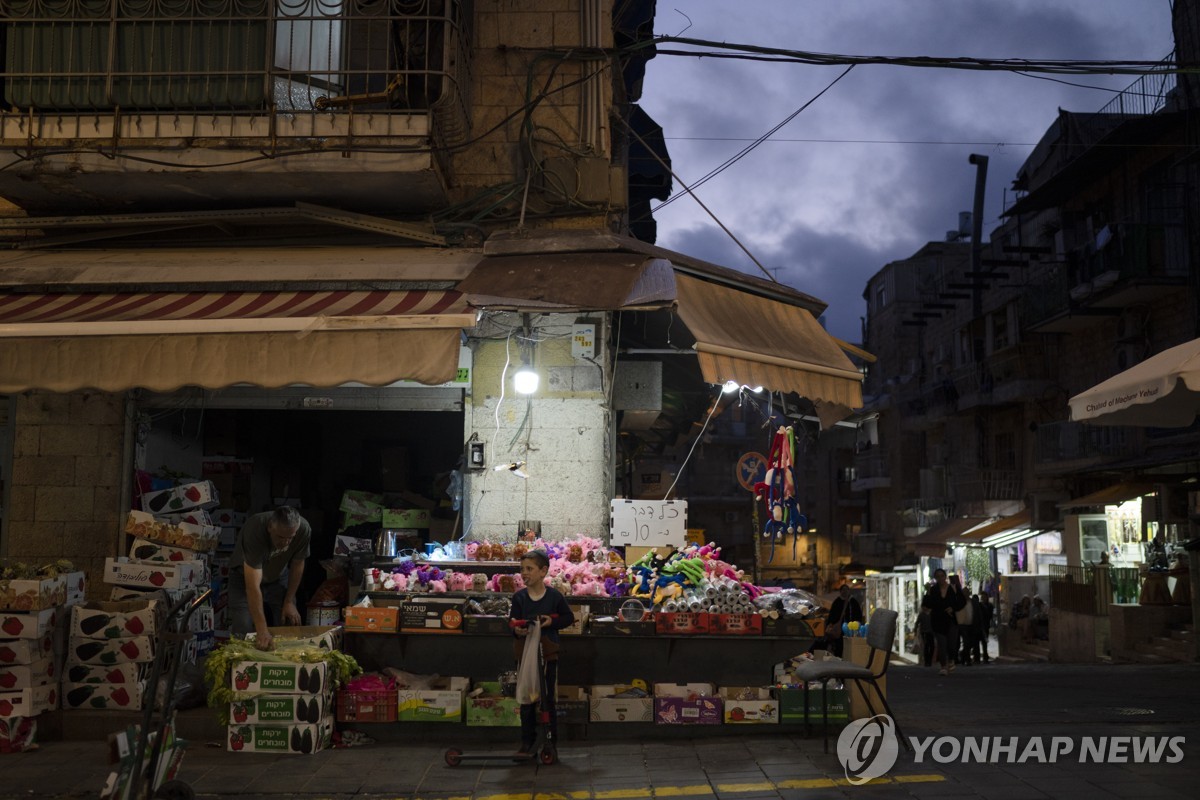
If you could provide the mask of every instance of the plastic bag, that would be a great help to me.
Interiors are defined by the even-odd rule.
[[[516,697],[519,704],[524,705],[538,702],[541,695],[541,680],[539,660],[538,656],[540,645],[540,621],[531,621],[518,669]]]

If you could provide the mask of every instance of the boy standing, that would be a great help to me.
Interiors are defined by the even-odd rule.
[[[511,620],[529,623],[535,621],[541,622],[541,652],[544,669],[543,675],[545,696],[543,700],[549,713],[549,730],[552,741],[557,741],[557,724],[555,704],[557,665],[559,650],[559,630],[573,624],[574,616],[562,594],[545,583],[549,567],[548,557],[541,550],[532,550],[521,557],[520,572],[525,587],[513,595],[510,616]],[[537,704],[521,704],[521,754],[530,754],[536,740]],[[524,639],[528,634],[528,624],[512,627],[517,638],[514,642],[514,653],[519,663],[524,647]]]

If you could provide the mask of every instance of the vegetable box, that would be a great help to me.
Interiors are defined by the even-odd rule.
[[[65,603],[66,599],[66,574],[51,578],[15,579],[0,580],[0,609],[22,612],[31,612],[46,609]]]
[[[327,693],[331,686],[331,677],[327,666],[324,662],[307,663],[244,661],[235,665],[230,674],[230,688],[240,692],[282,693],[308,695],[322,695]]]
[[[55,668],[55,660],[52,656],[46,655],[30,664],[14,664],[8,665],[0,663],[0,691],[29,688],[47,684],[58,680],[58,672]]]
[[[70,633],[73,639],[103,639],[126,638],[142,635],[154,636],[158,628],[158,619],[161,608],[158,601],[149,599],[122,601],[97,601],[72,607]]]
[[[43,657],[54,654],[55,637],[52,631],[39,638],[23,639],[0,641],[0,666],[21,664],[26,665],[34,663]]]
[[[724,710],[724,722],[728,724],[773,724],[779,722],[779,701],[774,698],[771,689],[760,687],[722,687],[718,693],[723,700]]]
[[[59,617],[58,608],[49,608],[44,610],[28,613],[20,613],[0,612],[0,637],[22,639],[39,639],[53,632]]]
[[[70,641],[67,656],[69,664],[113,665],[117,664],[153,661],[154,655],[154,644],[152,639],[146,636],[140,636],[123,639],[100,640],[96,639],[82,639]]]
[[[139,538],[172,546],[207,552],[216,548],[220,534],[220,527],[197,525],[185,522],[173,523],[154,517],[150,512],[130,511],[126,519],[125,532]]]
[[[143,538],[135,538],[130,547],[129,558],[145,561],[168,561],[173,562],[198,560],[202,557],[198,551],[180,547],[173,546]]]
[[[475,688],[482,688],[483,693],[474,697],[468,696],[466,700],[465,720],[468,726],[502,727],[520,727],[520,707],[515,698],[501,695],[499,682],[480,681],[476,683]]]
[[[352,632],[379,633],[393,633],[398,630],[399,618],[399,608],[349,606],[344,609],[345,623],[345,630]]]
[[[206,572],[204,561],[182,561],[172,562],[150,561],[145,562],[123,559],[105,558],[104,582],[115,584],[152,589],[177,589],[194,587],[204,582]]]
[[[464,695],[470,684],[469,679],[462,677],[446,677],[436,679],[428,690],[402,689],[397,692],[397,722],[463,722]]]
[[[58,707],[60,685],[55,683],[0,693],[0,718],[25,717],[33,716],[44,711],[53,710]]]
[[[332,697],[328,694],[309,697],[296,694],[270,694],[233,702],[230,706],[230,716],[231,724],[252,723],[314,724],[333,713]]]
[[[227,729],[227,750],[232,751],[310,754],[329,747],[333,728],[333,718],[328,716],[314,724],[230,724]]]
[[[143,682],[114,684],[102,683],[64,683],[62,687],[62,703],[64,709],[92,708],[96,709],[141,710],[144,698],[145,686]]]
[[[653,697],[612,697],[627,687],[619,687],[612,685],[594,685],[590,687],[589,716],[591,722],[652,722],[654,718]]]
[[[78,664],[70,664],[65,667],[62,674],[64,683],[80,684],[89,683],[118,684],[133,684],[142,681],[148,673],[148,666],[143,662],[130,662],[114,665]]]
[[[207,480],[179,485],[170,489],[144,494],[141,499],[142,508],[145,512],[166,514],[176,513],[192,509],[209,509],[219,507],[219,498],[216,488],[211,481]]]

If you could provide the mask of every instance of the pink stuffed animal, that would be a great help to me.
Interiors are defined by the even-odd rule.
[[[429,591],[436,593],[445,593],[447,590],[446,582],[442,580],[434,580],[429,583]]]

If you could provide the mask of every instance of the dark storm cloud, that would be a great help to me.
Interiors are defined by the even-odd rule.
[[[702,200],[765,266],[783,266],[778,278],[830,303],[828,326],[839,337],[858,338],[865,281],[887,262],[904,258],[957,225],[957,212],[971,210],[976,170],[966,160],[972,151],[989,156],[984,235],[997,223],[1011,182],[1027,153],[1062,109],[1097,112],[1113,94],[1007,73],[872,66],[856,68],[776,135],[726,172],[697,189]],[[732,14],[728,3],[694,0],[679,7],[692,21],[684,36],[829,53],[1079,59],[1161,59],[1171,47],[1168,0],[1008,0],[1004,2],[923,0],[830,2],[809,0],[740,3]],[[842,68],[660,56],[651,63],[642,104],[663,126],[679,179],[693,183],[824,89]],[[756,274],[758,269],[691,198],[684,196],[657,212],[659,244]],[[1065,76],[1065,81],[1120,89],[1134,81],[1124,76]],[[687,23],[674,9],[659,5],[659,33],[679,33]]]

